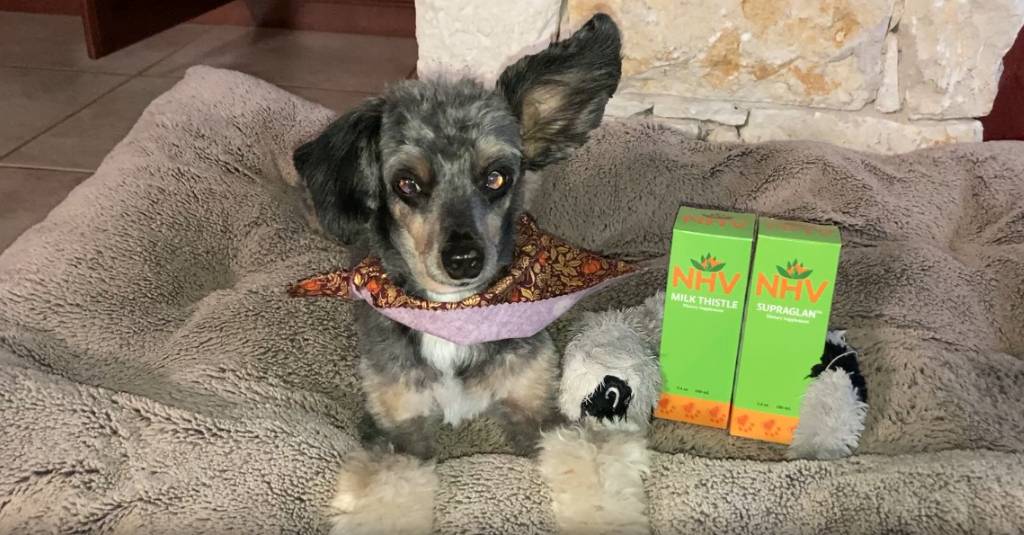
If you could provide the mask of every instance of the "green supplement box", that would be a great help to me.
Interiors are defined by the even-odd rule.
[[[725,429],[729,420],[730,406],[756,222],[755,215],[682,207],[678,213],[673,232],[660,352],[663,389],[655,415],[660,418],[709,426]]]
[[[841,245],[840,233],[836,227],[778,220],[763,217],[759,219],[756,249],[751,278],[730,423],[730,435],[786,444],[790,444],[799,419],[800,401],[810,381],[808,376],[813,365],[819,363],[825,344]]]

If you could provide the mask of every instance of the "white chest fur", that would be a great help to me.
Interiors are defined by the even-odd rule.
[[[423,332],[420,345],[421,355],[430,365],[443,374],[452,375],[459,367],[468,362],[472,355],[471,349]]]
[[[473,357],[473,352],[469,347],[461,346],[440,338],[423,333],[420,345],[421,356],[443,376],[432,388],[433,395],[444,415],[444,421],[452,425],[473,417],[484,411],[492,401],[492,394],[488,392],[467,390],[461,380],[455,376],[455,372]]]

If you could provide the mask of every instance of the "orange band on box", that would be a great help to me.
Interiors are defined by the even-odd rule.
[[[730,435],[783,444],[790,444],[799,421],[798,417],[775,414],[735,407],[730,422]]]
[[[655,410],[655,416],[659,418],[725,429],[729,420],[730,403],[702,399],[666,393],[662,393],[658,405]]]

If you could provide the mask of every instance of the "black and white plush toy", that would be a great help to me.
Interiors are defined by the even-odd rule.
[[[662,379],[658,359],[658,351],[664,302],[664,292],[649,297],[643,304],[634,307],[597,313],[587,313],[575,326],[576,333],[566,349],[563,359],[559,406],[563,414],[574,421],[590,417],[600,419],[624,419],[642,428],[649,426],[652,411],[660,397]]]
[[[576,324],[573,338],[567,346],[563,360],[563,374],[559,398],[560,409],[570,420],[626,420],[642,431],[647,428],[661,392],[661,377],[658,356],[665,293],[659,292],[635,307],[587,314]],[[814,379],[808,387],[801,402],[800,421],[786,455],[791,458],[816,459],[833,459],[848,456],[857,447],[867,413],[866,386],[858,366],[858,353],[846,343],[845,331],[833,330],[828,333],[820,363],[813,366],[808,375]]]
[[[805,392],[801,402],[800,419],[791,444],[787,451],[787,457],[795,459],[833,459],[848,456],[857,447],[867,413],[867,393],[865,381],[860,373],[857,352],[847,343],[844,330],[833,330],[828,333],[821,361],[812,368],[810,376],[814,378]]]

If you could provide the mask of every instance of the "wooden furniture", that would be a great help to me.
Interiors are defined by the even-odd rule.
[[[103,56],[203,14],[228,2],[230,0],[178,0],[170,1],[106,0],[83,0],[82,13],[89,55],[93,59]]]
[[[95,59],[111,53],[176,25],[192,20],[197,23],[271,27],[344,33],[362,33],[393,36],[415,37],[415,13],[414,0],[0,0],[0,11],[18,11],[82,16],[89,56]]]
[[[1004,57],[1004,70],[1001,77],[997,94],[991,111],[988,116],[981,118],[985,140],[1024,140],[1024,113],[1020,113],[1024,106],[1024,28],[1019,33],[1014,44]]]

